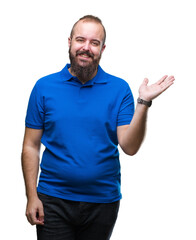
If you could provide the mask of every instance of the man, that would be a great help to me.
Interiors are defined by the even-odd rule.
[[[40,79],[34,87],[29,100],[26,119],[26,127],[22,155],[22,164],[25,182],[27,198],[26,216],[31,225],[37,225],[37,239],[102,240],[110,239],[111,234],[118,214],[119,202],[121,198],[120,185],[120,169],[118,143],[126,154],[133,155],[137,153],[144,138],[147,113],[153,99],[159,95],[174,83],[174,76],[164,76],[155,84],[148,86],[148,79],[144,79],[139,91],[138,102],[134,113],[134,101],[130,88],[126,82],[103,71],[99,65],[100,60],[105,47],[106,31],[100,19],[91,15],[87,15],[77,21],[74,25],[68,40],[70,63],[63,70]],[[38,187],[37,180],[39,165],[39,154],[41,141],[45,146],[45,150],[42,157],[41,170]]]

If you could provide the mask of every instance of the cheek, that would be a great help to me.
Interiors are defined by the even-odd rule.
[[[94,56],[99,57],[101,54],[101,50],[96,48],[97,49],[92,49],[92,54],[93,52]]]
[[[76,44],[75,44],[73,45],[72,45],[70,49],[71,53],[75,56],[77,51],[81,49],[81,46]]]

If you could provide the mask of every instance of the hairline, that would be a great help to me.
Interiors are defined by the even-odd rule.
[[[93,22],[101,25],[102,26],[104,35],[103,40],[103,46],[105,45],[106,37],[106,33],[105,28],[102,23],[102,22],[99,18],[92,16],[84,16],[84,17],[79,19],[73,26],[70,34],[70,38],[72,39],[74,34],[74,31],[77,24],[82,21],[85,22]]]

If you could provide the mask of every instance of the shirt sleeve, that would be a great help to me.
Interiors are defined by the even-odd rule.
[[[42,97],[38,88],[38,84],[36,83],[31,93],[28,104],[26,116],[25,123],[26,127],[36,129],[43,129],[44,127],[44,98]]]
[[[133,95],[129,86],[128,84],[127,89],[125,95],[123,99],[118,113],[117,126],[125,125],[130,124],[131,121],[133,117],[135,109],[134,102],[134,100]]]

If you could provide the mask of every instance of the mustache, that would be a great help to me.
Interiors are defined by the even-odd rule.
[[[80,55],[85,54],[89,57],[93,58],[94,56],[94,54],[93,54],[88,51],[84,51],[86,50],[82,51],[78,51],[76,52],[76,56]]]

